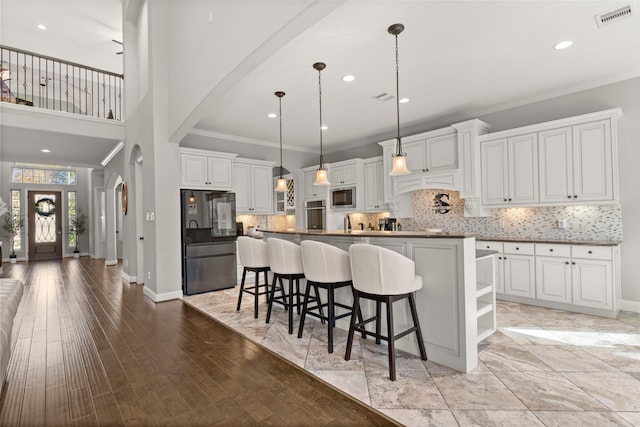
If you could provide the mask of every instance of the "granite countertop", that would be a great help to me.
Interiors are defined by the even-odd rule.
[[[368,230],[353,230],[349,231],[339,230],[293,229],[273,230],[259,229],[265,233],[299,234],[314,235],[337,236],[368,237],[393,237],[416,238],[460,238],[477,237],[473,234],[436,232],[435,233],[424,231],[390,231]]]
[[[423,231],[390,231],[368,230],[352,230],[346,232],[342,230],[292,229],[270,230],[260,229],[260,231],[268,233],[297,234],[334,236],[373,237],[434,238],[464,238],[475,237],[477,241],[489,241],[512,242],[562,244],[605,246],[616,246],[622,243],[620,240],[570,240],[521,238],[489,237],[480,236],[476,234],[466,233],[433,232]]]

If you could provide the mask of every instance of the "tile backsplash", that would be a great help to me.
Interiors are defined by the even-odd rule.
[[[464,218],[464,202],[456,191],[436,190],[420,190],[412,194],[414,218],[400,219],[405,231],[420,231],[429,228],[440,228],[447,232],[476,234],[485,238],[509,238],[567,240],[622,240],[622,218],[620,205],[580,206],[522,208],[510,208],[492,209],[489,217]],[[562,219],[567,221],[567,229],[558,229],[558,221]],[[438,197],[441,193],[447,195]],[[437,199],[443,202],[438,204]]]

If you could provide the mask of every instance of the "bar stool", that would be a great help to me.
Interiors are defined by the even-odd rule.
[[[294,306],[297,310],[300,315],[302,305],[301,296],[304,297],[304,294],[300,292],[300,279],[305,278],[303,266],[300,246],[292,242],[276,238],[269,238],[266,243],[268,260],[273,276],[266,320],[266,324],[270,322],[273,303],[280,303],[288,312],[288,320],[289,334],[293,334],[293,316]],[[283,279],[288,280],[289,284],[287,294],[285,294],[283,283]],[[312,298],[311,301],[319,300],[318,292],[316,288],[316,298]],[[276,290],[280,290],[280,296],[276,297]]]
[[[237,305],[237,311],[239,311],[241,306],[242,298],[244,292],[254,295],[254,318],[258,318],[258,297],[263,294],[267,296],[267,303],[269,299],[268,290],[269,292],[267,273],[270,269],[265,242],[261,240],[245,236],[239,236],[237,240],[238,249],[238,253],[243,270],[241,285]],[[245,282],[247,271],[255,272],[255,286],[245,288]],[[264,273],[264,284],[260,284],[259,276],[261,272]],[[264,288],[263,292],[260,288]]]
[[[351,307],[335,301],[335,290],[344,287],[352,288],[351,275],[348,252],[331,245],[311,240],[301,241],[301,249],[304,271],[307,282],[304,301],[297,338],[302,338],[305,319],[306,315],[310,315],[327,322],[328,336],[328,352],[333,354],[333,330],[336,320],[352,315]],[[309,296],[311,287],[315,288],[317,301],[316,305],[309,307]],[[326,289],[328,299],[326,304],[321,302],[318,292],[319,288]],[[336,306],[348,310],[344,313],[336,315],[335,310]],[[326,317],[323,312],[325,306],[328,312]],[[362,322],[362,315],[358,309],[359,318]]]
[[[416,309],[414,292],[422,288],[422,277],[415,274],[415,263],[408,258],[392,250],[368,244],[354,244],[349,248],[354,294],[353,311],[360,309],[360,298],[376,301],[376,312],[375,316],[358,323],[352,318],[349,330],[345,359],[349,361],[351,352],[354,334],[356,331],[376,338],[376,344],[379,344],[381,339],[385,339],[388,343],[389,372],[391,381],[396,380],[395,351],[395,340],[403,337],[412,332],[416,332],[421,359],[426,361],[427,358]],[[408,298],[412,318],[414,326],[396,335],[394,331],[393,316],[393,302]],[[382,301],[386,304],[387,328],[387,337],[381,334],[380,310]],[[376,321],[375,333],[365,329],[365,324]]]

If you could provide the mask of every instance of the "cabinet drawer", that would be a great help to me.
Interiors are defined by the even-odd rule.
[[[504,245],[504,254],[515,254],[530,255],[534,255],[534,244],[530,243],[522,243],[506,242],[502,245]]]
[[[497,251],[501,253],[503,252],[503,244],[502,242],[492,241],[476,241],[476,249],[487,250],[493,250]]]
[[[571,246],[564,244],[535,244],[535,254],[538,256],[547,256],[562,257],[571,258]]]
[[[578,245],[571,245],[572,258],[591,259],[612,260],[612,247],[602,246]]]

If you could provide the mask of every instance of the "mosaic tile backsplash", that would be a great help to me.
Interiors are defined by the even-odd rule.
[[[441,228],[444,232],[476,234],[484,238],[497,239],[534,239],[583,241],[622,240],[622,219],[620,205],[549,207],[531,208],[514,208],[492,209],[490,217],[464,218],[464,202],[456,191],[428,190],[421,190],[413,193],[413,218],[399,219],[406,231],[421,231],[430,228]],[[561,218],[567,221],[567,229],[558,229],[558,222]]]

